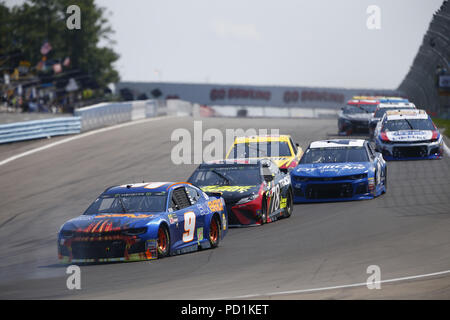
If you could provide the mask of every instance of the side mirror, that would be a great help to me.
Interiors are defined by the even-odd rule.
[[[274,178],[271,174],[269,175],[264,175],[264,179],[266,182],[270,182],[274,180]]]

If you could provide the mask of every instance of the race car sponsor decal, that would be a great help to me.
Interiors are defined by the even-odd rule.
[[[227,220],[225,214],[222,214],[222,218],[223,230],[226,230],[227,226]]]
[[[279,183],[281,187],[283,187],[290,184],[291,182],[291,180],[290,175],[286,175]]]
[[[253,188],[257,187],[256,185],[250,186],[222,186],[215,185],[211,186],[207,186],[201,188],[205,192],[238,192],[243,193]]]
[[[204,231],[203,227],[199,227],[198,229],[197,227],[197,237],[198,241],[202,241],[203,239],[203,233],[204,235],[203,229]]]
[[[146,245],[147,249],[156,249],[157,247],[157,240],[153,239],[150,239],[146,241]]]
[[[169,215],[168,213],[168,216],[170,224],[178,223],[178,218],[177,214],[170,213]]]
[[[220,199],[216,199],[208,202],[208,205],[211,211],[215,212],[219,211],[223,211],[223,204],[221,200]]]
[[[93,218],[125,218],[123,217],[130,218],[149,218],[155,216],[152,214],[138,214],[124,213],[122,214],[103,214],[94,216]]]
[[[355,170],[363,169],[367,168],[364,165],[360,164],[348,164],[340,165],[336,164],[336,165],[331,164],[329,165],[323,165],[316,167],[304,168],[306,167],[300,167],[296,169],[296,172],[303,172],[316,171],[317,169],[324,170],[342,169]]]
[[[387,137],[391,141],[416,141],[429,140],[431,139],[433,134],[432,131],[428,131],[408,130],[402,130],[398,131],[394,131],[386,132]]]
[[[286,208],[287,202],[287,198],[282,198],[280,204],[280,209],[282,209]]]

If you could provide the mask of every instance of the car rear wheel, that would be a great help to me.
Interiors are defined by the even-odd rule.
[[[267,223],[267,201],[265,197],[263,197],[262,201],[261,212],[261,216],[260,221],[261,225]]]
[[[211,220],[210,224],[209,233],[209,241],[211,245],[212,248],[216,248],[219,244],[220,240],[220,235],[221,231],[219,219],[217,215],[215,215]]]
[[[163,225],[161,225],[158,231],[157,249],[158,253],[158,258],[162,258],[167,256],[169,255],[170,245],[170,239],[168,229]]]
[[[289,218],[291,215],[293,211],[293,201],[292,192],[290,188],[287,193],[286,206],[285,210],[284,215],[285,218]]]

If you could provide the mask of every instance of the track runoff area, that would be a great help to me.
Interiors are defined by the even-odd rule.
[[[79,289],[69,289],[67,266],[58,264],[56,252],[56,233],[64,222],[81,214],[94,199],[108,186],[132,182],[153,181],[185,181],[197,165],[174,165],[171,160],[171,151],[177,142],[171,141],[173,131],[182,127],[193,132],[194,121],[202,121],[203,130],[214,128],[223,132],[227,129],[278,129],[281,134],[289,134],[304,149],[314,140],[337,138],[336,119],[252,119],[214,118],[204,119],[182,118],[162,118],[155,121],[143,121],[91,132],[87,134],[61,139],[49,146],[37,141],[38,150],[29,142],[22,153],[11,156],[7,146],[0,147],[0,154],[9,154],[0,164],[2,214],[0,218],[1,258],[0,295],[3,299],[280,299],[450,299],[450,240],[448,231],[450,227],[450,161],[447,153],[442,160],[388,162],[388,193],[372,200],[295,205],[292,216],[260,227],[231,229],[218,248],[146,262],[86,265],[80,267],[81,284]],[[180,304],[174,312],[181,314],[187,304]],[[215,312],[226,310],[224,304]]]

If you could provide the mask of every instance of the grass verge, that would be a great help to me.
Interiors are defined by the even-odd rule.
[[[437,118],[433,118],[433,121],[438,128],[441,128],[446,130],[442,133],[445,135],[449,138],[450,138],[450,120]]]

